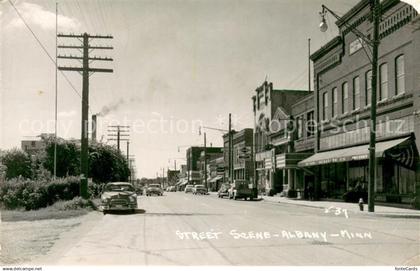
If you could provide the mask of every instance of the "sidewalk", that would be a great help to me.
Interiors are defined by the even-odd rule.
[[[331,212],[335,211],[334,207],[345,209],[350,213],[355,213],[364,215],[377,216],[391,217],[400,218],[416,218],[420,219],[420,210],[409,209],[393,207],[385,206],[375,205],[375,212],[372,213],[367,211],[368,207],[367,204],[364,204],[364,211],[360,211],[358,203],[352,203],[332,201],[313,201],[296,199],[292,199],[284,197],[276,196],[268,197],[270,196],[259,196],[259,199],[268,202],[297,205],[314,208],[325,209],[332,207]],[[217,192],[209,192],[209,194],[213,196],[217,196]]]
[[[374,216],[397,217],[406,218],[416,218],[420,219],[420,211],[418,210],[393,207],[375,205],[375,212],[372,213],[367,211],[368,207],[367,204],[364,204],[364,211],[360,211],[358,203],[353,203],[330,201],[313,201],[296,199],[292,199],[284,197],[276,196],[271,197],[267,196],[260,196],[263,200],[269,202],[273,202],[285,204],[290,204],[303,206],[308,207],[326,209],[332,207],[337,207],[343,209],[347,209],[348,213],[353,213],[369,215]],[[333,213],[334,209],[331,210]]]

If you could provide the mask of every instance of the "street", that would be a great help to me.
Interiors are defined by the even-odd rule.
[[[379,217],[371,217],[349,212],[348,217],[316,208],[306,207],[262,201],[251,201],[220,199],[215,195],[197,196],[180,192],[172,192],[160,197],[138,197],[139,209],[136,214],[127,214],[117,213],[98,216],[98,221],[78,236],[71,235],[62,241],[68,247],[59,253],[54,250],[40,263],[66,265],[72,264],[93,265],[248,265],[408,265],[419,264],[420,246],[420,225],[418,219],[410,219]]]

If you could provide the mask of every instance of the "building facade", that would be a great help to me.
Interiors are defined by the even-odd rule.
[[[193,146],[188,148],[186,152],[187,166],[187,177],[188,183],[193,185],[198,184],[204,184],[203,174],[204,156],[202,159],[202,154],[205,147]],[[223,154],[223,148],[219,147],[206,147],[207,157],[208,158],[218,154]]]
[[[379,28],[380,39],[378,69],[377,101],[371,101],[371,85],[372,67],[368,56],[370,47],[352,32],[350,28],[356,28],[367,37],[372,37],[371,7],[368,0],[362,0],[339,20],[336,23],[339,29],[339,35],[310,56],[314,65],[314,83],[316,87],[314,97],[317,127],[314,147],[316,154],[300,162],[299,165],[315,175],[315,189],[319,197],[341,198],[343,194],[356,188],[366,191],[369,177],[368,166],[368,150],[370,126],[370,102],[377,102],[376,144],[377,166],[375,189],[377,195],[375,200],[409,203],[418,191],[419,167],[417,146],[420,142],[419,119],[418,113],[420,86],[419,77],[420,43],[419,20],[416,12],[410,5],[394,0],[381,1],[382,18]]]
[[[264,82],[261,86],[256,89],[256,93],[252,98],[253,102],[254,122],[255,131],[254,134],[254,147],[256,171],[255,172],[255,184],[258,188],[259,193],[271,195],[289,190],[289,182],[294,186],[295,170],[297,167],[297,163],[301,158],[301,154],[295,154],[293,147],[294,133],[295,133],[292,109],[297,101],[311,94],[311,92],[303,90],[279,90],[273,89],[273,83]],[[308,155],[304,154],[303,159]]]

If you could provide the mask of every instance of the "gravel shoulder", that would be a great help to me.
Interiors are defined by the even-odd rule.
[[[84,209],[82,210],[57,211],[45,210],[25,212],[19,211],[1,211],[0,232],[0,265],[19,265],[38,262],[48,255],[52,254],[52,251],[59,251],[56,247],[64,248],[60,241],[63,240],[71,240],[66,236],[74,234],[75,237],[82,234],[81,228],[85,230],[92,225],[92,221],[96,221],[103,216],[99,212]]]

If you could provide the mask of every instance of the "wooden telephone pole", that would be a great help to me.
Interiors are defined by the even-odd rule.
[[[84,198],[88,198],[88,185],[87,181],[88,175],[88,130],[89,120],[88,116],[89,108],[89,76],[96,72],[103,72],[112,73],[113,69],[97,68],[90,68],[89,65],[91,61],[113,61],[113,58],[93,57],[89,57],[89,53],[93,50],[113,49],[113,47],[107,46],[90,46],[89,41],[93,39],[112,39],[112,36],[90,35],[86,33],[82,34],[58,34],[57,38],[75,38],[82,42],[82,45],[59,45],[56,47],[63,49],[76,49],[82,52],[82,56],[64,55],[58,55],[57,58],[63,59],[78,60],[82,62],[82,67],[69,67],[59,66],[58,69],[64,71],[76,71],[80,73],[83,79],[82,98],[82,110],[81,133],[81,174],[80,195]]]

